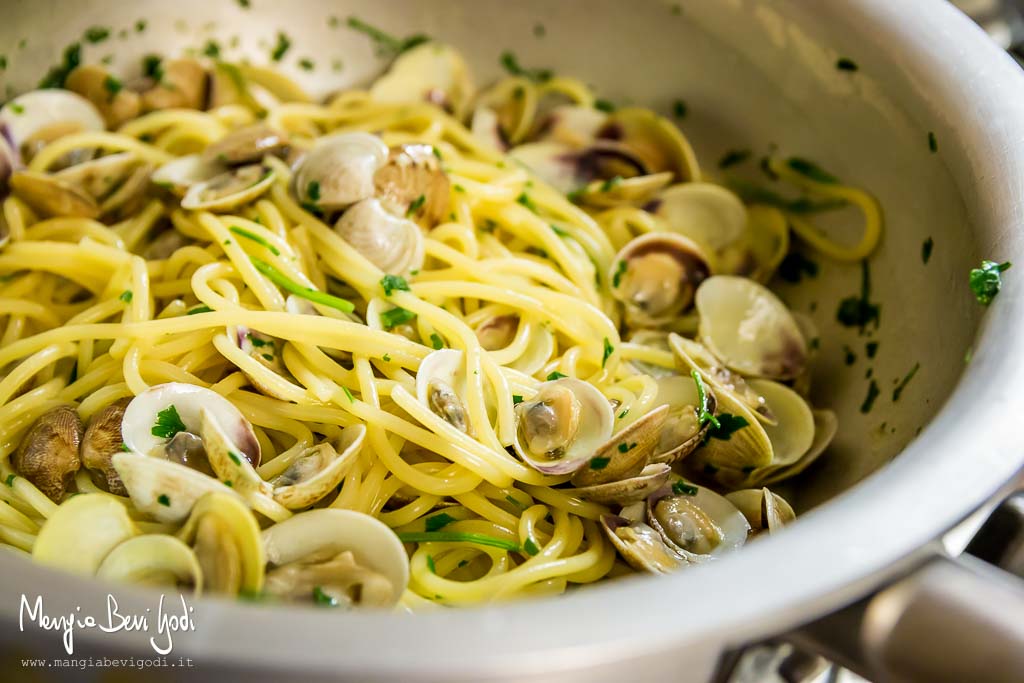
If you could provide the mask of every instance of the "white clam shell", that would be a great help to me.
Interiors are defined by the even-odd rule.
[[[752,379],[748,382],[752,389],[763,397],[770,412],[777,417],[777,425],[764,424],[764,428],[772,444],[773,451],[772,466],[787,466],[796,462],[809,450],[814,439],[815,431],[814,419],[811,408],[801,396],[787,386],[773,381]]]
[[[374,82],[369,92],[375,101],[387,103],[406,103],[431,102],[452,112],[458,118],[462,117],[474,93],[474,88],[468,67],[459,53],[449,46],[432,42],[420,45],[407,51],[397,58],[386,74]]]
[[[175,523],[184,520],[201,497],[208,493],[222,492],[237,495],[223,483],[207,475],[183,465],[165,460],[161,457],[151,457],[129,452],[114,453],[111,461],[130,496],[135,508],[161,522]]]
[[[196,503],[185,525],[178,531],[177,536],[182,541],[196,546],[196,552],[202,566],[217,568],[216,574],[222,573],[231,579],[232,585],[217,585],[217,575],[204,575],[204,582],[211,590],[233,594],[238,592],[257,593],[262,589],[267,558],[263,545],[259,526],[254,515],[238,497],[223,493],[213,493],[204,496]],[[205,548],[196,541],[204,518],[209,518],[220,534],[215,548]],[[203,558],[202,553],[206,549],[220,554],[215,558]],[[222,566],[226,561],[236,565],[230,568]]]
[[[320,137],[302,159],[294,175],[294,190],[300,201],[310,203],[327,212],[344,208],[373,196],[375,191],[374,176],[387,160],[389,152],[387,145],[377,136],[363,132],[349,132]]]
[[[392,587],[392,604],[397,603],[405,589],[409,578],[408,558],[403,545],[392,530],[374,517],[356,511],[333,509],[317,509],[298,514],[265,530],[261,536],[268,563],[278,566],[302,560],[313,555],[335,554],[350,550],[359,563],[381,574],[388,579]]]
[[[180,196],[184,196],[190,186],[209,179],[226,171],[227,167],[219,162],[205,160],[201,154],[192,154],[177,158],[162,165],[154,171],[151,177],[153,183],[170,191]]]
[[[661,533],[666,543],[690,561],[698,561],[717,557],[740,548],[746,541],[750,531],[750,525],[745,517],[736,506],[724,497],[705,487],[693,485],[698,490],[693,494],[681,493],[676,495],[668,485],[648,500],[648,523]],[[718,538],[709,552],[703,553],[685,547],[678,541],[694,528],[706,530]],[[658,505],[662,503],[683,503],[670,512]],[[687,516],[691,519],[679,519],[677,515]]]
[[[422,231],[417,224],[410,220],[396,216],[387,211],[379,200],[370,198],[363,200],[346,210],[334,227],[335,231],[355,249],[374,265],[386,273],[398,275],[422,268],[425,250]]]
[[[508,152],[510,157],[528,168],[541,179],[565,195],[578,188],[580,181],[578,175],[577,149],[560,142],[537,142],[517,146]]]
[[[792,379],[803,372],[807,356],[807,344],[790,312],[774,293],[751,279],[734,276],[713,276],[701,284],[695,295],[695,304],[700,317],[700,337],[705,346],[729,368],[744,375],[774,379]]]
[[[106,128],[102,117],[96,107],[84,97],[66,90],[58,89],[45,89],[27,92],[7,102],[0,110],[0,127],[6,125],[9,137],[17,151],[25,141],[43,129],[56,124],[74,124],[82,131],[101,131]]]
[[[699,182],[692,182],[673,186],[658,195],[658,204],[655,214],[663,219],[671,230],[689,237],[715,253],[732,244],[742,236],[747,224],[747,211],[741,200],[734,193],[716,184]]]
[[[206,180],[195,183],[189,187],[181,201],[181,207],[190,210],[223,211],[233,209],[253,201],[268,191],[276,180],[276,172],[272,169],[256,165],[251,165],[232,169]]]
[[[309,506],[325,497],[339,485],[358,457],[366,435],[366,425],[358,424],[344,429],[336,447],[328,443],[323,443],[313,447],[320,450],[319,456],[326,462],[320,470],[310,477],[290,485],[274,487],[272,495],[275,501],[292,510]]]
[[[43,564],[86,575],[93,575],[109,552],[125,540],[137,535],[139,531],[130,518],[125,505],[111,495],[96,493],[75,496],[63,502],[42,526],[33,546],[32,555],[34,560]]]
[[[148,584],[170,579],[175,583],[191,584],[197,597],[202,591],[202,571],[195,553],[189,546],[174,536],[163,534],[145,534],[125,540],[109,552],[97,570],[97,577],[118,582],[144,583]]]

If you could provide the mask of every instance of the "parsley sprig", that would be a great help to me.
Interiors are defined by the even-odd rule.
[[[971,269],[969,277],[969,285],[978,302],[988,307],[999,292],[1002,284],[1001,274],[1011,267],[1010,261],[999,263],[985,259],[979,268]]]
[[[160,438],[171,439],[178,433],[187,431],[186,426],[181,419],[175,405],[172,404],[157,413],[157,418],[155,423],[151,430],[152,435]]]
[[[698,414],[699,426],[703,427],[705,424],[709,423],[716,429],[721,428],[721,423],[709,410],[710,404],[710,400],[702,378],[697,370],[693,369],[690,373],[695,383],[698,395]]]

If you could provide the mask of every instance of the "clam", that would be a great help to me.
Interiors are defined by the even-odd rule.
[[[227,167],[219,162],[205,160],[201,154],[192,154],[177,158],[162,165],[154,171],[151,178],[152,182],[182,198],[192,185],[208,180],[227,171]]]
[[[670,573],[686,563],[685,559],[665,543],[660,533],[642,521],[632,520],[622,516],[605,514],[601,518],[602,528],[622,558],[634,569],[651,573]]]
[[[794,463],[778,467],[770,467],[750,473],[748,482],[763,485],[773,484],[796,475],[803,471],[820,457],[833,439],[837,431],[838,425],[838,420],[835,413],[830,410],[813,410],[814,426],[814,435],[812,443],[808,450]]]
[[[81,443],[81,462],[88,469],[93,480],[100,487],[116,495],[127,495],[127,491],[112,464],[113,455],[122,450],[121,426],[128,399],[123,399],[105,407],[93,415],[86,427]]]
[[[445,421],[463,433],[471,434],[468,412],[463,401],[466,391],[464,356],[463,351],[452,349],[441,349],[428,354],[421,363],[416,376],[416,385],[417,399]]]
[[[283,472],[271,481],[274,499],[287,508],[293,510],[310,506],[323,498],[338,487],[359,455],[366,433],[366,427],[360,424],[345,428],[336,443],[324,442],[302,451]]]
[[[766,531],[772,533],[779,531],[783,526],[793,521],[796,516],[792,508],[786,500],[765,487],[760,489],[743,489],[726,494],[725,498],[730,502],[744,515],[754,532]]]
[[[587,467],[583,467],[575,472],[572,478],[573,485],[577,487],[586,487],[613,482],[618,482],[638,475],[645,468],[654,452],[669,412],[669,405],[660,405],[615,434],[606,442],[596,449]]]
[[[266,589],[268,593],[294,599],[313,599],[315,591],[343,604],[372,607],[391,607],[399,600],[408,582],[408,560],[404,547],[392,530],[372,516],[350,510],[318,509],[298,514],[265,530],[262,535],[267,562],[274,567],[267,572]]]
[[[258,162],[268,155],[279,155],[288,147],[288,140],[285,134],[264,124],[255,124],[235,130],[216,142],[208,146],[201,156],[202,160],[210,164],[217,163],[229,165],[237,165]]]
[[[579,161],[580,155],[579,151],[573,147],[560,142],[546,141],[520,145],[510,150],[509,155],[512,159],[527,167],[541,179],[563,194],[568,194],[582,185],[593,179],[581,169]]]
[[[643,108],[630,107],[620,109],[610,114],[596,134],[596,138],[610,147],[615,147],[639,160],[645,168],[645,173],[671,172],[677,182],[698,181],[700,173],[696,157],[688,142],[675,125],[663,117]]]
[[[486,145],[501,152],[507,151],[510,146],[498,112],[493,108],[486,106],[478,106],[474,111],[470,124],[470,130],[475,138]]]
[[[553,108],[543,119],[537,136],[538,140],[556,142],[578,148],[583,147],[597,137],[599,131],[606,122],[607,114],[595,108],[572,105],[562,105]]]
[[[12,192],[22,199],[34,209],[46,216],[67,216],[87,218],[97,218],[100,214],[100,207],[92,196],[76,185],[50,174],[31,171],[16,171],[11,175],[9,182]]]
[[[320,137],[299,163],[294,174],[293,189],[298,199],[303,205],[314,206],[320,211],[328,213],[345,208],[374,196],[376,189],[376,174],[389,158],[389,149],[379,137],[364,132],[351,132]]]
[[[653,463],[646,466],[637,474],[620,480],[580,487],[565,490],[583,499],[602,504],[615,504],[624,505],[644,500],[658,490],[662,488],[672,474],[670,465],[663,463]]]
[[[748,277],[764,284],[771,279],[790,248],[790,236],[789,225],[784,213],[776,207],[761,205],[754,205],[747,208],[747,226],[743,236],[734,246],[725,248],[720,260],[723,272]]]
[[[706,435],[710,425],[710,421],[701,422],[699,411],[700,399],[696,383],[691,375],[674,375],[658,379],[658,400],[667,402],[665,421],[657,436],[657,440],[650,462],[673,464],[686,457],[698,447]],[[715,393],[710,386],[705,386],[707,411],[713,415],[717,409],[717,401]]]
[[[160,522],[179,523],[187,517],[197,501],[205,494],[224,492],[234,495],[227,486],[211,476],[173,461],[126,452],[119,452],[112,455],[111,462],[130,497],[135,508]]]
[[[695,294],[695,304],[700,317],[700,337],[705,346],[729,368],[743,375],[773,379],[792,379],[803,373],[807,357],[807,345],[795,321],[786,306],[767,288],[749,279],[735,276],[715,276],[702,283]]]
[[[731,392],[721,390],[716,392],[717,410],[716,419],[720,422],[726,420],[728,429],[711,431],[703,446],[692,453],[686,461],[688,465],[703,467],[705,471],[715,473],[721,470],[751,471],[770,465],[773,457],[772,443],[762,424],[746,404],[737,399]]]
[[[7,102],[0,110],[0,127],[4,127],[12,149],[27,162],[45,145],[61,136],[81,132],[105,130],[104,119],[91,102],[78,94],[58,89],[46,89],[27,92]]]
[[[53,179],[69,184],[82,191],[94,200],[102,214],[110,213],[116,210],[131,211],[146,190],[151,168],[147,165],[143,164],[136,154],[128,151],[104,156],[73,165],[53,174]]]
[[[259,526],[252,512],[236,497],[227,493],[211,492],[201,497],[195,504],[187,521],[176,535],[180,540],[192,546],[200,566],[204,587],[208,592],[231,595],[242,594],[258,594],[263,588],[266,557],[261,539]]]
[[[370,262],[386,273],[404,275],[421,268],[424,261],[425,249],[423,235],[419,226],[411,220],[397,216],[388,211],[377,198],[363,200],[346,210],[333,227],[335,231]]]
[[[444,109],[461,119],[474,93],[474,88],[468,68],[459,53],[447,45],[429,42],[410,49],[396,59],[386,74],[377,80],[370,89],[370,96],[378,102],[391,103],[405,103],[428,102]]]
[[[442,221],[447,213],[450,191],[450,183],[432,146],[423,144],[405,144],[391,148],[386,163],[378,168],[373,177],[376,196],[388,210],[396,215],[411,217],[428,228]]]
[[[290,378],[290,374],[283,361],[284,344],[282,340],[261,333],[244,326],[238,325],[232,336],[235,340],[240,350],[262,366],[279,376]],[[263,383],[257,374],[250,374],[242,370],[252,385],[263,394],[284,400],[291,400],[288,396],[282,395],[271,385]]]
[[[206,180],[198,182],[190,186],[181,201],[181,206],[188,210],[225,211],[253,201],[269,190],[275,180],[276,174],[271,168],[258,164],[252,164],[237,167]]]
[[[79,448],[82,436],[82,425],[77,412],[71,405],[60,405],[41,415],[24,437],[20,445],[11,458],[11,463],[16,472],[28,480],[53,501],[59,503],[68,489],[80,467]]]
[[[713,388],[730,392],[734,397],[751,409],[763,424],[777,424],[777,419],[768,408],[766,399],[751,388],[743,377],[723,366],[719,360],[706,348],[700,343],[676,334],[669,334],[669,345],[676,357],[677,363],[686,370],[697,370]]]
[[[192,586],[195,594],[201,594],[203,579],[202,570],[195,552],[184,542],[173,536],[162,534],[145,534],[126,539],[112,549],[97,568],[96,577],[112,581],[156,585],[164,584]]]
[[[697,245],[683,236],[669,233],[648,233],[632,240],[621,249],[614,259],[608,275],[612,296],[624,304],[627,323],[635,327],[650,327],[669,322],[692,305],[695,291],[710,274],[708,262]]]
[[[691,562],[717,557],[724,553],[738,549],[744,544],[750,531],[750,526],[744,516],[730,501],[707,488],[679,481],[673,486],[666,486],[647,500],[647,523],[660,533],[667,545]]]
[[[666,171],[660,173],[646,174],[625,178],[613,175],[611,179],[593,181],[581,189],[579,196],[582,202],[591,206],[603,208],[644,204],[672,182],[673,176],[671,172]]]
[[[156,85],[142,94],[142,106],[145,111],[179,108],[192,109],[202,109],[205,103],[207,88],[207,73],[201,64],[193,59],[182,58],[178,59],[165,59],[160,62],[160,75]]]
[[[530,322],[526,348],[516,357],[504,363],[505,366],[519,371],[527,375],[533,375],[543,367],[555,351],[555,341],[553,333],[546,327],[535,322]],[[487,318],[474,329],[482,348],[488,351],[500,351],[510,346],[519,332],[522,321],[517,313],[504,313]]]
[[[105,124],[111,128],[115,128],[138,115],[141,109],[141,100],[139,94],[130,89],[122,87],[121,83],[102,67],[95,65],[83,65],[75,68],[68,75],[64,84],[65,88],[82,96],[91,102],[103,117]]]
[[[721,186],[709,183],[692,182],[672,186],[657,196],[650,207],[653,213],[663,219],[670,230],[686,236],[716,255],[727,247],[737,242],[743,236],[748,224],[747,210],[740,199],[733,193]]]
[[[801,396],[784,384],[767,380],[752,380],[748,382],[752,390],[764,397],[768,410],[777,418],[777,423],[764,425],[767,434],[772,443],[773,453],[772,466],[790,466],[801,458],[810,448],[814,439],[815,431],[814,417],[810,406]]]
[[[516,405],[516,429],[514,448],[524,462],[541,472],[548,474],[567,474],[578,470],[587,465],[600,445],[606,442],[611,435],[614,416],[610,403],[593,385],[574,378],[562,378],[542,383],[532,399]]]
[[[94,574],[110,551],[124,541],[137,535],[139,531],[130,517],[124,504],[112,497],[104,494],[81,494],[70,498],[59,506],[40,529],[32,550],[33,559],[43,564],[90,576]]]

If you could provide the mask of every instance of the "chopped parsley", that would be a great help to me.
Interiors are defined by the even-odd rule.
[[[10,107],[12,112],[17,115],[23,114],[25,110],[23,106],[17,103],[13,102],[10,105]]]
[[[350,402],[353,403],[355,402],[355,399],[352,393],[348,388],[349,387],[342,386],[342,389],[344,393]]]
[[[160,81],[162,77],[162,73],[161,64],[162,60],[160,56],[152,54],[144,56],[142,60],[142,72],[144,76]]]
[[[829,173],[813,162],[803,158],[797,157],[791,157],[786,161],[786,165],[792,170],[816,182],[828,184],[833,184],[838,182],[837,178]]]
[[[382,325],[386,330],[390,330],[397,326],[408,322],[416,318],[416,313],[400,307],[396,307],[380,314],[379,318]]]
[[[712,425],[708,432],[708,438],[713,438],[728,441],[735,432],[750,425],[749,423],[743,416],[739,416],[728,413],[721,413],[715,417],[718,422],[718,426]]]
[[[131,452],[131,450],[123,441],[120,445],[120,450],[124,452]]]
[[[250,240],[259,244],[264,247],[276,256],[280,256],[280,251],[272,244],[264,238],[257,234],[243,228],[236,226],[231,226],[229,231],[239,236]]]
[[[249,9],[251,6],[251,0],[237,0],[237,1],[239,5],[242,9]]]
[[[8,60],[6,56],[7,55],[0,55],[0,70],[4,70],[7,68],[8,64]]]
[[[463,532],[437,531],[435,532],[405,532],[397,534],[400,540],[404,543],[449,542],[461,542],[470,543],[497,548],[518,553],[520,549],[517,543],[485,534]]]
[[[56,66],[52,67],[39,83],[39,88],[59,88],[63,87],[69,73],[79,66],[81,62],[81,47],[80,43],[73,43],[66,48],[63,54],[63,59],[62,63]]]
[[[629,409],[628,408],[619,413],[618,418],[619,419],[623,419],[628,415],[629,411]]]
[[[284,32],[278,31],[277,34],[276,43],[271,53],[271,59],[275,62],[280,62],[291,47],[291,40]]]
[[[385,353],[382,357],[383,362],[390,362],[391,358],[389,354]]]
[[[241,466],[241,459],[240,455],[232,451],[228,452],[229,457],[235,465]]]
[[[865,352],[868,358],[874,358],[877,352],[879,346],[879,342],[875,341],[867,342],[865,346]]]
[[[710,404],[710,399],[700,373],[696,369],[692,369],[690,374],[695,383],[698,395],[698,400],[699,404],[697,408],[699,426],[702,427],[706,424],[710,423],[714,428],[718,429],[722,426],[720,420],[715,417],[709,410]]]
[[[306,57],[299,59],[298,64],[300,68],[306,71],[311,71],[315,68],[315,64],[312,59]]]
[[[525,207],[534,213],[538,213],[538,207],[529,196],[527,193],[523,192],[517,197],[516,202]]]
[[[594,108],[598,110],[606,113],[610,113],[615,112],[616,108],[615,104],[608,100],[599,98],[594,101]]]
[[[600,187],[600,192],[607,193],[621,185],[623,181],[623,177],[621,175],[617,175],[604,181]]]
[[[274,358],[273,354],[269,353],[262,353],[261,356],[264,360],[272,362]]]
[[[110,35],[110,31],[108,28],[100,26],[94,26],[87,29],[84,33],[84,37],[86,41],[92,44],[98,44],[108,39]]]
[[[395,57],[421,44],[429,42],[430,38],[424,34],[414,34],[400,39],[385,32],[365,22],[354,16],[349,16],[347,20],[348,27],[354,30],[365,34],[375,43],[378,56],[388,56]]]
[[[434,532],[443,528],[457,519],[443,512],[427,518],[425,521],[425,530],[429,532]]]
[[[391,296],[393,291],[410,291],[410,288],[406,280],[402,276],[387,274],[379,281],[384,290],[386,296]]]
[[[938,149],[937,143],[937,139],[933,131],[929,131],[927,136],[929,149],[931,153],[936,153]]]
[[[160,494],[157,499],[157,501],[161,506],[169,507],[171,503],[169,497],[165,494]]]
[[[849,327],[858,327],[863,335],[867,326],[872,323],[878,328],[880,316],[880,305],[870,302],[870,276],[869,269],[866,259],[861,262],[862,274],[861,295],[846,297],[841,301],[837,311],[837,320],[843,325]]]
[[[546,377],[547,381],[552,381],[563,378],[568,376],[558,371],[553,371]]]
[[[671,488],[674,494],[679,495],[696,495],[698,492],[698,487],[690,485],[681,480],[673,483]]]
[[[610,462],[610,457],[595,457],[590,460],[589,465],[590,470],[602,470],[607,467]]]
[[[513,394],[512,397],[513,404],[516,405],[523,402],[523,396],[521,395],[517,395]]]
[[[127,303],[131,303],[133,298],[133,294],[132,290],[126,290],[121,293],[118,297],[120,301]]]
[[[138,19],[135,24],[135,32],[141,33],[145,31],[147,27],[147,21],[143,19]]]
[[[799,283],[804,276],[812,278],[816,277],[819,271],[819,267],[817,263],[807,258],[802,252],[796,251],[790,251],[782,261],[779,266],[777,272],[778,276],[787,282],[794,283]]]
[[[327,306],[346,313],[354,312],[354,304],[344,299],[300,285],[288,278],[271,265],[253,257],[249,257],[255,268],[277,285],[289,292],[307,300]]]
[[[752,154],[751,149],[735,149],[726,151],[719,161],[718,165],[720,169],[725,169],[743,162],[750,158]]]
[[[860,407],[860,412],[866,414],[870,412],[880,392],[879,388],[875,379],[871,379],[868,387],[868,391],[866,396]]]
[[[977,300],[980,304],[988,306],[999,292],[1002,284],[1001,273],[1010,268],[1012,264],[1008,261],[1000,264],[989,260],[983,260],[980,267],[971,270],[969,276],[969,285]]]
[[[845,364],[849,366],[854,364],[856,361],[856,355],[850,347],[844,344],[843,348],[844,356],[844,360]]]
[[[212,39],[207,41],[202,50],[202,54],[213,59],[219,59],[221,54],[221,48],[218,42]]]
[[[432,574],[436,574],[436,566],[432,555],[428,555],[426,561],[428,569]]]
[[[836,67],[838,70],[845,71],[854,72],[858,71],[859,67],[854,61],[847,58],[839,58],[836,63]]]
[[[523,544],[523,550],[528,554],[532,556],[536,555],[540,552],[540,548],[537,545],[533,540],[534,539],[528,537]]]
[[[529,69],[525,68],[520,65],[516,56],[512,51],[506,51],[501,54],[500,63],[510,75],[517,76],[521,76],[535,82],[542,83],[550,80],[554,73],[549,69],[538,69],[540,68]]]
[[[7,476],[5,480],[5,484],[9,487],[13,487],[13,484],[16,478],[16,475],[12,473]]]
[[[430,337],[431,343],[433,349],[438,350],[444,348],[444,340],[436,333],[431,333]]]
[[[119,93],[123,89],[123,85],[121,81],[112,75],[107,75],[103,83],[104,88],[110,95],[111,99]]]
[[[533,35],[538,38],[543,38],[546,34],[546,27],[541,23],[536,23],[533,28]]]
[[[422,208],[426,200],[425,194],[421,194],[415,199],[411,202],[406,212],[406,216],[412,216]]]
[[[323,591],[323,589],[319,586],[314,586],[312,593],[312,598],[315,605],[322,607],[339,607],[339,603],[337,599]]]
[[[206,305],[201,305],[187,311],[185,315],[192,315],[196,314],[203,313],[213,312],[213,309]]]
[[[610,343],[606,336],[603,341],[603,353],[601,367],[604,368],[610,356],[614,353],[615,349]]]
[[[637,446],[636,442],[629,444],[625,442],[622,442],[618,444],[617,448],[620,453],[627,453],[632,450]]]
[[[557,235],[561,237],[569,237],[570,233],[559,227],[553,224],[550,224],[551,229]]]
[[[620,285],[622,276],[624,275],[627,269],[627,264],[625,260],[620,260],[616,266],[616,270],[613,275],[612,282],[613,287],[617,288]]]
[[[920,364],[916,362],[913,367],[902,379],[894,389],[892,395],[892,400],[894,403],[898,401],[904,389],[920,368]]]
[[[933,250],[934,244],[933,238],[929,237],[922,243],[921,253],[922,263],[927,264],[931,256]]]
[[[170,439],[177,434],[188,430],[183,423],[175,406],[172,404],[158,412],[156,422],[151,429],[151,435],[161,438]]]
[[[681,99],[676,99],[673,104],[673,114],[676,118],[681,119],[687,115],[688,109],[687,105],[685,101]]]
[[[520,509],[525,509],[527,506],[511,495],[506,495],[505,500]]]

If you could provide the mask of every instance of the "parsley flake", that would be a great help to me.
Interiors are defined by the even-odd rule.
[[[312,593],[312,598],[315,605],[322,607],[329,607],[334,608],[339,607],[339,603],[337,599],[323,591],[323,589],[319,586],[314,586]]]
[[[161,506],[169,507],[171,503],[169,497],[165,494],[160,494],[157,499],[157,501]]]
[[[118,297],[120,301],[127,303],[131,303],[133,298],[133,292],[130,290],[126,290],[121,293]]]
[[[725,152],[718,163],[719,169],[725,169],[743,162],[750,158],[752,154],[751,149],[733,149]]]
[[[685,482],[680,480],[672,484],[672,491],[677,495],[696,495],[698,492],[698,487],[690,485]]]
[[[969,285],[978,302],[985,306],[989,306],[1001,289],[1002,281],[1001,274],[1013,265],[1008,261],[1000,264],[989,260],[983,260],[980,267],[971,270],[969,276]]]
[[[839,58],[836,63],[836,67],[838,70],[845,71],[854,72],[858,71],[859,67],[854,61],[847,58]]]
[[[425,527],[426,531],[431,532],[438,531],[457,519],[443,512],[427,518],[425,521]]]
[[[610,457],[595,457],[590,460],[589,466],[591,470],[602,470],[607,467],[610,462]]]
[[[708,432],[708,438],[713,438],[727,441],[731,438],[732,434],[741,429],[749,426],[749,422],[742,416],[739,416],[728,413],[722,413],[716,416],[719,426],[712,425]]]
[[[182,421],[178,412],[175,406],[172,404],[158,412],[156,422],[151,429],[151,435],[161,438],[171,439],[178,433],[187,431],[186,425]]]
[[[384,290],[386,296],[391,296],[393,291],[410,291],[410,288],[406,280],[402,276],[387,274],[380,280],[380,284]]]
[[[510,75],[517,76],[521,76],[535,82],[542,83],[550,80],[554,73],[549,69],[530,69],[524,68],[519,64],[518,59],[514,53],[510,51],[504,51],[500,58],[500,63]]]
[[[379,318],[382,325],[386,330],[390,330],[397,326],[408,322],[416,318],[416,313],[400,307],[396,307],[380,314]]]
[[[523,548],[526,553],[532,556],[537,555],[540,551],[540,549],[537,545],[533,540],[534,539],[528,537],[523,544]]]
[[[512,400],[514,405],[517,405],[523,402],[523,400],[524,400],[522,395],[517,395],[513,394],[512,396]]]
[[[278,31],[277,34],[276,44],[271,53],[271,59],[275,62],[280,62],[291,47],[291,40],[284,32]]]
[[[547,381],[552,381],[563,378],[568,376],[558,371],[553,371],[546,377]]]
[[[710,411],[710,399],[700,373],[694,368],[690,373],[695,383],[698,395],[698,416],[699,426],[702,427],[709,422],[716,429],[720,429],[722,425],[719,420]],[[744,419],[744,427],[746,422]]]
[[[444,340],[436,333],[431,333],[430,337],[431,343],[433,349],[438,350],[444,348]]]
[[[604,368],[610,356],[614,353],[615,349],[614,348],[609,341],[609,340],[606,336],[603,341],[603,353],[601,367]]]
[[[619,287],[621,280],[627,269],[627,264],[625,260],[621,260],[616,264],[616,269],[613,275],[612,282],[613,287],[615,288]]]
[[[834,184],[838,182],[837,178],[829,173],[813,162],[803,158],[797,157],[791,157],[786,161],[786,165],[792,170],[816,182],[828,184]]]

